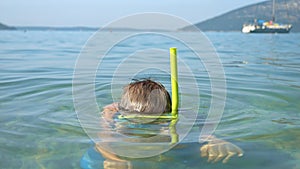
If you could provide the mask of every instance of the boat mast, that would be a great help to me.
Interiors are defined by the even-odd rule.
[[[272,21],[275,22],[275,0],[273,0],[272,13]]]

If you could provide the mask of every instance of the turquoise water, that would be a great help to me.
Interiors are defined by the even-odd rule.
[[[272,168],[300,168],[300,117],[299,113],[300,107],[300,34],[293,33],[284,35],[247,35],[239,33],[218,33],[208,32],[206,34],[215,47],[223,65],[226,77],[227,89],[226,106],[220,123],[214,134],[219,138],[229,141],[241,147],[244,151],[244,157],[233,157],[227,164],[217,163],[207,163],[205,159],[200,157],[198,139],[198,129],[193,129],[191,135],[195,135],[195,139],[184,142],[162,156],[145,159],[138,159],[131,162],[138,168],[145,165],[149,168],[202,168]],[[77,118],[73,103],[72,92],[72,81],[74,66],[81,49],[93,32],[61,31],[29,31],[25,33],[20,31],[0,31],[0,38],[0,163],[0,168],[80,168],[80,161],[83,155],[93,146],[90,139],[83,130]],[[199,74],[195,76],[200,88],[201,95],[199,116],[205,116],[210,105],[210,85],[202,65],[193,65],[194,70],[199,70]],[[111,70],[107,68],[97,76],[96,87],[97,100],[100,106],[112,102],[110,88]],[[121,55],[140,46],[146,47],[154,47],[152,42],[142,38],[128,42],[116,50],[111,51],[113,56]],[[107,66],[118,64],[118,59],[112,57],[107,60]],[[162,40],[153,44],[159,46],[169,46],[168,41]],[[194,57],[187,57],[187,63],[192,66]],[[154,73],[144,73],[148,76],[156,78]],[[162,77],[162,82],[167,81],[168,77]],[[182,33],[192,37],[192,33]],[[186,81],[190,82],[187,76]]]

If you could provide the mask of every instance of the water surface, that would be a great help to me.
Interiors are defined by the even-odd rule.
[[[290,168],[300,168],[300,148],[299,144],[300,136],[300,103],[300,34],[293,33],[282,35],[247,35],[239,33],[218,33],[208,32],[206,34],[215,47],[223,64],[226,77],[227,89],[226,106],[220,123],[214,134],[219,138],[229,141],[241,147],[244,151],[244,156],[240,158],[234,157],[226,164],[219,163],[211,164],[200,157],[198,139],[199,131],[196,126],[191,132],[192,138],[162,156],[132,161],[137,167],[146,165],[153,168],[163,168],[167,166],[174,168],[235,168]],[[67,31],[29,31],[25,33],[20,31],[0,31],[0,38],[0,156],[0,168],[80,168],[80,159],[93,146],[90,139],[81,127],[74,108],[72,94],[72,81],[74,66],[81,49],[93,32]],[[97,102],[101,106],[112,102],[111,89],[112,67],[119,64],[118,57],[138,48],[168,47],[174,45],[167,40],[163,39],[152,44],[153,39],[138,38],[131,41],[127,41],[111,51],[111,57],[106,58],[107,68],[101,69],[97,75],[96,88]],[[195,71],[200,71],[195,76],[200,89],[200,102],[199,117],[205,117],[210,105],[210,83],[204,67],[200,64],[192,64],[197,60],[191,55],[183,55],[188,53],[182,50],[182,54],[190,67]],[[169,90],[168,81],[169,77],[162,72],[149,70],[136,75],[140,77],[150,77],[163,82]],[[182,77],[187,84],[191,83],[188,76]],[[193,37],[192,33],[182,33],[188,36]]]

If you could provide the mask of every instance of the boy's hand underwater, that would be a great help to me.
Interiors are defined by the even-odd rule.
[[[102,115],[106,120],[110,122],[113,121],[113,116],[116,115],[114,114],[118,112],[118,103],[113,103],[109,105],[108,105],[103,108]]]
[[[236,155],[240,157],[243,156],[243,150],[237,146],[229,142],[219,139],[216,138],[212,136],[209,136],[207,141],[209,142],[200,148],[201,156],[202,157],[208,157],[208,162],[217,162],[223,159],[222,163],[227,163],[232,156]]]

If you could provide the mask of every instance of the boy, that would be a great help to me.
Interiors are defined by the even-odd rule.
[[[171,112],[171,100],[170,96],[168,92],[162,84],[155,82],[151,80],[147,79],[148,80],[137,81],[125,86],[123,92],[120,103],[115,103],[108,105],[103,108],[102,115],[105,120],[111,124],[115,124],[114,118],[115,114],[119,112],[123,115],[155,115],[155,116]],[[230,143],[216,138],[210,135],[207,140],[208,144],[203,145],[200,149],[201,155],[203,157],[208,157],[208,161],[216,162],[222,159],[225,164],[230,158],[236,154],[239,156],[242,156],[242,150],[238,147]],[[130,168],[132,167],[129,161],[127,161],[116,155],[107,151],[98,144],[97,143],[96,148],[102,155],[106,159],[103,164],[104,164],[104,168],[122,167],[126,168]],[[138,123],[150,123],[147,120],[143,121],[139,120]]]

